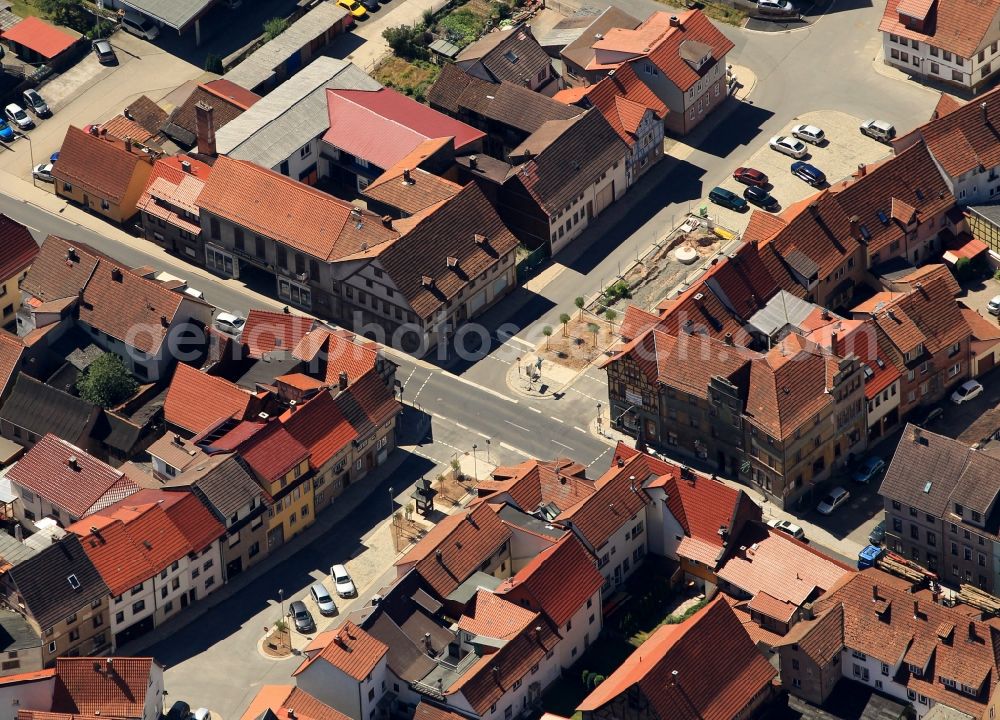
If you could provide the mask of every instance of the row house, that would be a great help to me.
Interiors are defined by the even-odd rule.
[[[260,100],[260,96],[228,80],[218,78],[207,82],[199,83],[181,105],[175,108],[161,124],[161,133],[185,150],[196,149],[199,154],[214,155],[215,132],[244,113]]]
[[[567,68],[567,82],[572,85],[593,85],[625,63],[632,64],[634,71],[668,109],[665,119],[666,129],[680,135],[688,134],[728,97],[727,55],[735,46],[699,9],[679,13],[655,12],[636,26],[615,26],[594,35],[584,35],[589,39],[590,49],[568,47],[561,53]]]
[[[907,425],[893,456],[880,490],[885,504],[886,547],[938,574],[943,580],[955,584],[971,584],[993,594],[1000,588],[1000,529],[997,525],[994,511],[1000,487],[1000,461],[955,440],[929,432],[913,425]],[[936,467],[943,468],[941,472],[931,471]]]
[[[963,0],[932,0],[916,3],[894,0],[887,3],[878,29],[881,33],[885,63],[923,81],[951,85],[963,91],[975,91],[989,84],[1000,64],[997,54],[1000,35],[998,12],[995,8],[981,8]]]
[[[38,246],[27,227],[4,215],[0,214],[0,282],[0,325],[8,329],[13,329],[17,313],[21,308],[20,283],[26,275],[31,263],[39,251]]]
[[[183,256],[189,260],[196,261],[204,255],[204,246],[199,218],[200,209],[196,201],[211,171],[211,166],[188,155],[178,155],[158,159],[155,163],[137,205],[145,238],[166,250]]]
[[[960,605],[951,607],[937,603],[929,593],[902,579],[876,569],[866,569],[847,578],[812,604],[812,617],[796,626],[776,649],[783,686],[794,695],[816,704],[824,703],[835,687],[845,688],[841,680],[851,681],[908,705],[919,720],[939,705],[968,717],[985,718],[994,713],[997,702],[997,634],[990,624]]]
[[[454,59],[454,65],[468,75],[493,83],[506,82],[525,87],[534,93],[551,95],[550,83],[555,80],[558,86],[559,77],[549,57],[535,38],[529,25],[520,24],[512,28],[490,32],[465,47]]]
[[[225,533],[225,528],[192,493],[144,489],[123,500],[70,526],[68,530],[79,537],[84,550],[109,587],[112,642],[119,646],[142,635],[159,626],[185,608],[217,590],[223,584],[220,539]],[[133,561],[123,566],[121,557],[131,557]]]

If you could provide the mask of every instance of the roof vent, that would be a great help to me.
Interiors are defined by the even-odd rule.
[[[70,469],[78,471],[80,468],[79,464],[78,459],[75,455],[70,455],[67,459],[67,465]]]
[[[476,169],[477,167],[477,157],[476,155],[472,155],[468,158],[470,170],[471,169]]]
[[[166,315],[161,315],[160,318],[161,326],[166,327],[170,326],[169,325],[169,321]]]
[[[383,215],[382,218],[382,223],[384,227],[388,229],[392,229],[392,225],[393,219],[390,215]]]
[[[699,293],[694,294],[693,298],[695,302],[699,302],[703,301],[704,297],[703,293]]]
[[[68,262],[77,262],[79,259],[76,249],[73,247],[67,247],[65,256]]]
[[[143,540],[142,543],[146,550],[148,551],[152,551],[153,547],[151,543],[147,540]]]
[[[71,574],[66,578],[73,590],[80,590],[82,586],[80,582],[75,574]]]
[[[351,210],[351,217],[355,219],[360,219],[362,216],[362,211],[360,207],[354,206]]]
[[[294,709],[290,707],[288,708],[287,709],[287,715],[290,720],[295,720],[296,718],[296,714]]]
[[[421,285],[424,287],[434,287],[434,278],[425,275],[421,277]]]

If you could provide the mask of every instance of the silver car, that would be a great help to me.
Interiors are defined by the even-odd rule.
[[[52,113],[46,102],[36,89],[28,89],[23,92],[22,97],[27,109],[39,117],[46,117]]]
[[[823,143],[825,139],[825,133],[821,128],[811,125],[803,124],[799,124],[791,127],[791,133],[794,137],[814,145],[819,145]]]
[[[331,596],[324,586],[319,583],[315,583],[310,588],[310,595],[316,604],[321,614],[325,616],[329,616],[336,615],[338,610],[336,605]]]

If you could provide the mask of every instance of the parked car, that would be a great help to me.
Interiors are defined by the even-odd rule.
[[[889,142],[895,137],[896,133],[894,126],[887,122],[873,119],[869,119],[860,125],[860,131],[864,134],[872,138],[882,142]]]
[[[819,187],[826,183],[826,177],[824,173],[813,165],[802,161],[799,161],[792,164],[790,169],[793,175],[803,180],[814,187]]]
[[[861,483],[868,483],[875,478],[885,467],[885,461],[881,457],[875,456],[870,456],[862,462],[862,463],[856,470],[853,476],[854,481]]]
[[[52,171],[53,165],[50,163],[42,163],[34,166],[32,173],[34,178],[46,182],[54,182],[54,178],[52,175]]]
[[[838,486],[831,490],[820,502],[817,508],[818,512],[823,515],[830,515],[839,507],[848,501],[850,497],[850,493],[842,487]]]
[[[757,12],[762,15],[791,16],[797,15],[798,12],[792,3],[785,0],[757,0]]]
[[[750,186],[745,189],[742,196],[748,201],[768,211],[777,211],[780,207],[776,199],[761,187],[755,186]]]
[[[346,568],[343,564],[336,564],[331,567],[330,574],[334,581],[335,590],[338,595],[343,598],[356,596],[357,592],[355,585]]]
[[[352,16],[359,19],[367,16],[367,10],[356,0],[337,0],[337,4],[350,12]]]
[[[20,129],[23,130],[29,129],[34,126],[34,122],[25,111],[25,110],[15,103],[10,103],[5,108],[5,114],[9,121]]]
[[[1000,315],[1000,294],[990,299],[987,305],[988,313],[995,315]]]
[[[237,337],[241,334],[246,321],[245,318],[236,314],[222,311],[216,314],[213,323],[215,328],[231,336]]]
[[[26,108],[40,118],[49,116],[51,112],[47,104],[37,90],[29,89],[23,92],[22,97]]]
[[[709,194],[709,199],[714,203],[738,212],[743,212],[747,210],[748,206],[746,200],[729,190],[721,187],[714,187]]]
[[[821,145],[825,140],[825,134],[823,130],[813,125],[801,124],[791,127],[791,133],[794,137],[814,145]]]
[[[316,604],[321,614],[325,616],[331,616],[337,614],[338,609],[330,594],[322,584],[318,583],[314,583],[310,588],[310,595]]]
[[[117,57],[109,41],[105,39],[100,39],[92,41],[92,49],[101,64],[109,65],[110,64],[117,64]]]
[[[178,700],[173,703],[166,715],[166,720],[187,720],[191,715],[191,709],[188,703],[183,701]]]
[[[315,623],[311,614],[303,601],[293,601],[288,608],[296,630],[301,633],[306,633],[315,630]]]
[[[202,707],[195,710],[193,716],[194,720],[212,720],[212,716],[210,712],[207,708]]]
[[[769,145],[772,149],[789,156],[798,159],[804,157],[807,153],[807,148],[803,143],[789,136],[774,136],[769,140]]]
[[[884,542],[885,536],[885,521],[883,520],[874,526],[868,538],[871,545],[880,546]]]
[[[59,151],[56,151],[51,154],[50,158],[50,162],[54,164],[59,158]]]
[[[961,385],[952,393],[951,398],[952,402],[959,405],[972,400],[979,396],[984,390],[983,386],[976,380],[968,380]]]
[[[768,176],[764,173],[754,168],[748,167],[738,167],[733,174],[733,178],[738,182],[744,184],[763,188],[769,184]]]
[[[359,0],[364,7],[364,8],[370,12],[376,12],[380,7],[379,0]]]
[[[922,428],[927,427],[943,415],[944,409],[938,405],[931,407],[922,407],[910,416],[909,422]]]
[[[0,118],[0,140],[8,142],[13,141],[15,137],[14,131],[6,121]]]
[[[787,520],[772,519],[767,522],[768,526],[774,529],[785,533],[797,539],[804,539],[805,535],[803,529],[799,526]]]
[[[149,19],[138,14],[126,11],[122,18],[122,28],[127,32],[147,40],[152,40],[158,37],[159,33],[159,28]]]

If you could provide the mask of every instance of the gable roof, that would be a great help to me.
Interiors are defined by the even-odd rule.
[[[23,46],[50,60],[72,47],[81,37],[79,33],[53,25],[38,17],[28,16],[2,32],[2,36],[5,41]]]
[[[28,612],[43,629],[53,626],[75,612],[108,595],[109,589],[84,551],[79,539],[75,534],[69,533],[38,553],[11,567],[7,572]],[[70,583],[70,576],[75,577],[77,587]]]
[[[495,80],[521,84],[537,81],[540,72],[550,70],[551,60],[533,36],[530,26],[523,24],[508,30],[493,30],[464,48],[455,58],[455,63],[462,65],[480,63]]]
[[[637,75],[631,64],[626,63],[617,68],[595,85],[589,88],[582,102],[586,105],[596,107],[624,141],[631,146],[637,139],[638,128],[646,111],[651,111],[659,121],[667,115],[667,107]]]
[[[428,107],[390,88],[382,88],[375,90],[353,90],[327,89],[329,128],[323,136],[325,142],[383,169],[393,166],[422,142],[433,138],[454,137],[456,151],[479,142],[485,137],[485,133]]]
[[[247,464],[261,477],[268,482],[275,482],[288,473],[310,455],[306,447],[291,435],[280,422],[273,421],[268,423],[259,431],[238,446],[238,451]]]
[[[73,516],[82,517],[99,510],[137,491],[137,486],[121,472],[104,463],[75,446],[51,434],[45,434],[8,472],[8,477],[19,485],[33,492],[58,507],[67,509]]]
[[[274,712],[275,720],[293,720],[298,717],[307,720],[350,720],[347,716],[300,688],[293,685],[265,685],[260,688],[248,707],[239,720],[257,720],[268,711]]]
[[[365,188],[362,195],[395,208],[409,215],[417,213],[424,209],[453,197],[461,190],[461,186],[445,178],[440,177],[421,168],[404,167],[399,164],[389,169]],[[400,163],[408,162],[405,157]]]
[[[616,162],[622,162],[626,153],[626,145],[599,111],[591,110],[573,119],[548,121],[510,153],[512,157],[526,157],[530,154],[531,158],[511,170],[511,177],[516,177],[546,213],[552,214],[559,210],[585,187],[592,184]]]
[[[110,136],[102,137],[87,133],[75,126],[69,126],[61,146],[59,157],[53,166],[52,175],[57,181],[73,185],[114,204],[120,203],[124,198],[136,173],[148,172],[153,160],[135,148],[131,151],[125,149],[124,144]]]
[[[167,422],[195,434],[199,434],[224,418],[244,419],[254,399],[252,394],[223,378],[210,375],[178,361],[164,401],[164,417]]]
[[[763,244],[774,248],[783,259],[801,275],[807,279],[814,275],[822,279],[827,277],[845,262],[847,258],[853,256],[859,247],[858,241],[852,234],[849,217],[844,208],[828,189],[789,209],[782,216],[787,224]]]
[[[594,61],[595,53],[593,46],[594,40],[598,35],[603,36],[615,28],[633,29],[639,26],[641,21],[615,6],[611,6],[601,11],[582,31],[577,37],[560,51],[561,56],[582,68],[586,68]]]
[[[678,625],[662,625],[581,703],[578,709],[585,712],[598,710],[635,686],[642,693],[660,718],[677,720],[727,720],[737,716],[755,697],[769,686],[777,672],[756,648],[721,594],[691,617]]]
[[[281,419],[290,435],[310,451],[310,466],[314,469],[319,469],[347,444],[359,436],[358,431],[350,424],[329,392],[320,392],[293,412],[284,414]]]
[[[388,652],[388,647],[383,643],[350,621],[347,621],[337,629],[331,639],[321,651],[305,661],[292,673],[295,677],[304,671],[312,664],[320,660],[324,661],[355,680],[362,681],[371,673]]]
[[[519,603],[533,610],[544,613],[556,627],[562,627],[602,587],[604,580],[597,568],[594,558],[574,535],[566,534],[552,545],[539,553],[513,576],[502,583],[495,592],[505,597],[513,603]]]
[[[22,340],[16,336],[4,331],[0,331],[0,397],[4,396],[11,385],[11,382],[19,373],[26,348]]]
[[[246,347],[248,356],[259,360],[272,351],[291,352],[297,347],[304,337],[316,327],[316,321],[312,318],[292,313],[275,312],[254,308],[248,312],[241,337],[241,341]]]
[[[94,414],[100,411],[86,401],[35,379],[21,372],[16,377],[12,391],[0,410],[0,418],[16,426],[40,436],[50,433],[67,441],[78,441],[88,426]]]
[[[967,339],[972,332],[963,319],[961,309],[955,299],[955,280],[946,269],[943,274],[924,275],[919,282],[914,282],[914,289],[895,298],[875,314],[875,320],[901,352],[905,353],[914,349],[921,342],[929,353],[935,354]]]
[[[913,40],[926,43],[968,59],[983,45],[1000,5],[997,0],[925,0],[921,3],[916,3],[912,0],[888,0],[878,30],[884,33],[891,33]],[[908,16],[923,21],[923,30],[918,30],[911,24],[907,24],[901,16]]]
[[[538,613],[520,606],[500,595],[484,589],[478,589],[465,607],[457,622],[458,628],[472,635],[506,642],[525,629],[539,618]]]
[[[259,100],[260,96],[229,81],[220,78],[207,82],[198,84],[194,90],[182,104],[172,112],[163,127],[164,133],[182,145],[189,147],[196,145],[196,106],[200,101],[213,108],[213,126],[217,131],[242,114]]]
[[[515,249],[518,242],[476,184],[471,182],[452,198],[430,208],[412,219],[413,224],[398,240],[378,250],[379,262],[418,317],[427,318],[466,288],[468,284]],[[453,267],[449,263],[449,257],[458,261]],[[432,279],[430,284],[425,283],[424,277]]]
[[[19,223],[6,215],[0,214],[0,280],[10,279],[27,268],[39,251],[39,247],[27,227]]]
[[[511,467],[496,467],[489,480],[481,481],[477,486],[479,497],[475,502],[480,500],[506,502],[513,501],[523,512],[532,513],[541,507],[551,505],[560,511],[568,508],[594,493],[594,484],[585,478],[584,468],[567,460],[548,461],[530,460]]]
[[[154,101],[146,95],[141,95],[125,107],[123,115],[137,123],[152,135],[157,135],[169,114]]]
[[[61,657],[56,659],[56,670],[59,688],[53,702],[53,711],[58,712],[116,718],[138,718],[143,716],[147,692],[150,687],[150,675],[155,661],[150,657],[109,657],[96,664],[93,657]]]
[[[188,155],[177,155],[158,159],[154,164],[143,192],[137,204],[138,208],[159,219],[168,221],[196,235],[201,234],[201,228],[197,220],[190,220],[180,215],[174,208],[179,208],[196,216],[201,212],[197,200],[212,167]],[[186,163],[189,169],[185,170],[182,163]]]
[[[197,200],[199,206],[250,231],[273,239],[287,246],[328,262],[374,247],[397,236],[395,232],[384,227],[381,218],[366,210],[354,211],[349,203],[250,162],[221,156],[215,162],[211,174]],[[274,212],[274,208],[281,208],[283,212]]]
[[[91,276],[104,256],[86,245],[75,243],[50,234],[42,243],[27,275],[22,282],[22,290],[27,294],[43,302],[47,302],[69,298],[76,298],[89,281]]]

